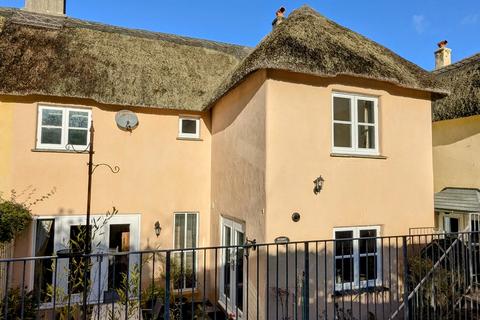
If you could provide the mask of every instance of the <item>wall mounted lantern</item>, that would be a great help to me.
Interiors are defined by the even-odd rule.
[[[320,176],[314,180],[314,188],[313,190],[315,195],[317,195],[322,189],[325,181],[322,176]]]
[[[159,221],[156,221],[154,227],[155,233],[157,237],[158,238],[161,232],[161,228],[162,229],[160,225]]]

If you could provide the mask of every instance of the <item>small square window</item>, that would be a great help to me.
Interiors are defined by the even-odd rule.
[[[179,130],[178,137],[183,138],[187,138],[196,139],[200,138],[200,119],[195,117],[180,117],[179,120]]]

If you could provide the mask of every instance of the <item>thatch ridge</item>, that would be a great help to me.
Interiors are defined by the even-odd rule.
[[[402,87],[444,94],[448,93],[445,89],[438,85],[434,79],[428,72],[377,43],[326,18],[308,6],[305,5],[294,11],[268,35],[264,38],[254,50],[231,74],[228,81],[217,90],[210,103],[220,97],[237,84],[249,74],[261,69],[274,69],[330,77],[345,75],[367,78],[389,82]]]
[[[432,72],[440,83],[441,83],[451,90],[451,94],[448,96],[433,102],[433,120],[436,121],[452,119],[477,115],[480,115],[480,52],[472,56],[445,67]]]
[[[17,9],[0,9],[0,74],[0,94],[41,95],[92,99],[100,103],[131,106],[139,106],[201,111],[214,90],[218,87],[224,78],[251,50],[247,47],[160,33],[116,27],[64,17],[58,17],[29,13]]]

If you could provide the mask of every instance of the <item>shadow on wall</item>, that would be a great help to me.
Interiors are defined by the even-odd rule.
[[[471,117],[449,120],[434,122],[433,125],[433,147],[442,146],[453,144],[458,142],[475,136],[480,134],[480,116],[471,116]],[[480,140],[480,136],[475,137]]]

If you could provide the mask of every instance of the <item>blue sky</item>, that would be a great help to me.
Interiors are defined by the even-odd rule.
[[[309,5],[329,18],[376,41],[426,69],[432,69],[434,65],[433,53],[439,40],[447,39],[452,50],[453,60],[456,61],[480,52],[480,0],[362,0],[286,0],[282,1],[266,0],[207,0],[203,1],[193,0],[67,0],[67,16],[122,26],[183,35],[251,46],[255,46],[271,29],[271,22],[278,7],[285,6],[288,13],[304,4]],[[0,6],[23,7],[23,0],[0,0]]]

